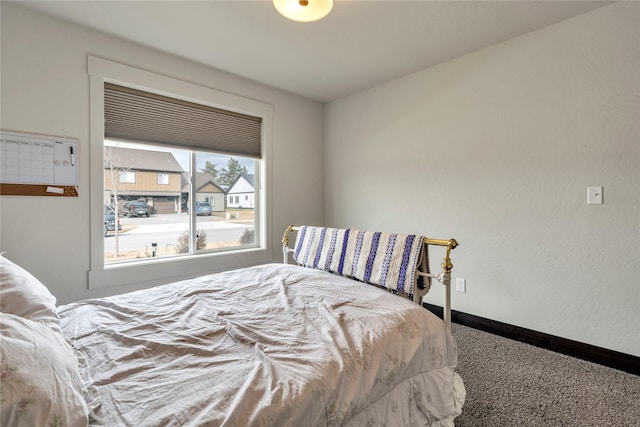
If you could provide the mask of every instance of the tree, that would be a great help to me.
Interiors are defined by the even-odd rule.
[[[219,172],[217,168],[217,165],[212,163],[208,160],[207,160],[204,167],[201,170],[201,172],[208,173],[212,176],[213,179],[217,179],[218,177]]]
[[[118,257],[120,256],[119,249],[119,232],[118,225],[120,221],[118,200],[119,196],[118,192],[119,174],[125,170],[114,165],[113,160],[113,151],[111,146],[104,146],[104,167],[106,171],[105,178],[105,188],[110,190],[113,204],[115,225],[114,232],[114,237],[115,241],[114,246],[114,256]]]
[[[240,162],[231,157],[228,162],[227,168],[223,168],[217,181],[227,192],[235,182],[239,176],[248,174],[248,171],[246,167],[240,164]]]

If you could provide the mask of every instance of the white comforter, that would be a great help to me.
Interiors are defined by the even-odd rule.
[[[113,426],[331,426],[430,426],[453,425],[452,419],[460,414],[465,392],[461,379],[453,372],[457,359],[456,344],[439,319],[418,305],[375,287],[316,270],[291,265],[273,264],[212,275],[114,297],[88,300],[59,307],[63,332],[78,354],[83,380],[88,385],[89,405],[96,425]]]

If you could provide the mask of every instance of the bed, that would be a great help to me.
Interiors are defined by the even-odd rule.
[[[448,295],[451,268],[450,251],[458,244],[453,240],[435,240],[417,236],[291,225],[283,237],[284,264],[269,264],[219,273],[116,296],[86,300],[55,307],[55,299],[37,279],[3,256],[0,302],[2,308],[1,411],[2,426],[266,426],[452,426],[464,403],[465,391],[462,380],[455,371],[458,350],[447,323],[430,313],[419,304],[434,278],[445,283]],[[441,245],[446,250],[441,273],[429,272],[428,247]],[[289,248],[288,233],[297,231],[295,248]],[[445,313],[451,308],[446,297]]]

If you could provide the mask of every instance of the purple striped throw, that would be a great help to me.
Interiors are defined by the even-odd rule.
[[[301,226],[298,232],[294,252],[294,258],[297,263],[306,267],[320,269],[401,292],[413,293],[416,275],[424,240],[424,236],[363,231],[352,229],[344,229],[308,226]]]

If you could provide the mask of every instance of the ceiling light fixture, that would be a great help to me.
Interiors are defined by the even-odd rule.
[[[333,7],[333,0],[273,0],[273,3],[278,12],[289,19],[300,22],[312,22],[323,18],[329,14]]]

